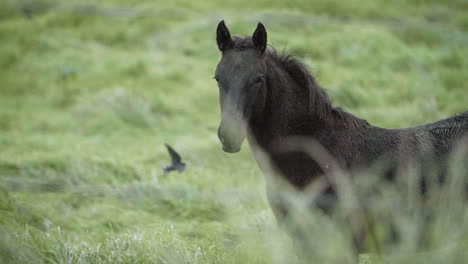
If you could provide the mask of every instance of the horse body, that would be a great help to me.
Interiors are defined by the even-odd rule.
[[[390,180],[394,178],[399,167],[415,162],[424,168],[445,163],[450,153],[468,133],[468,112],[432,123],[414,127],[399,129],[386,129],[375,126],[339,108],[333,106],[325,90],[320,87],[305,65],[290,55],[280,54],[273,49],[266,49],[266,31],[261,22],[251,38],[233,38],[222,21],[218,26],[217,33],[218,46],[223,54],[221,61],[217,68],[215,77],[220,88],[220,100],[223,118],[217,132],[225,152],[238,152],[245,136],[247,138],[259,165],[263,170],[265,166],[259,156],[265,154],[271,167],[297,190],[303,190],[316,180],[327,176],[328,165],[319,162],[303,150],[284,150],[281,145],[288,142],[288,138],[298,136],[318,142],[340,169],[353,172],[368,168],[378,160],[383,160],[385,167],[384,176]],[[279,208],[271,198],[270,203],[276,213],[285,214],[286,208]],[[324,192],[336,197],[336,190],[331,182]],[[321,209],[328,210],[328,206],[317,204]]]
[[[422,165],[431,162],[431,158],[425,157],[423,149],[434,152],[433,160],[444,160],[456,144],[468,130],[468,112],[432,123],[419,126],[400,129],[387,129],[374,126],[363,120],[339,108],[333,107],[325,91],[314,81],[308,82],[316,87],[308,87],[320,91],[315,99],[315,109],[308,110],[309,104],[307,90],[299,85],[306,81],[294,79],[287,67],[300,70],[299,78],[313,78],[299,61],[287,56],[282,56],[272,51],[266,55],[270,71],[267,77],[268,92],[266,105],[262,114],[249,120],[249,127],[252,134],[250,145],[257,145],[271,157],[272,163],[291,184],[299,189],[303,189],[314,179],[324,173],[322,168],[309,156],[305,153],[285,153],[277,149],[276,145],[291,136],[304,136],[315,140],[323,146],[343,169],[366,168],[381,158],[386,159],[387,166],[393,170],[388,174],[394,174],[397,165],[419,156],[418,162]],[[316,113],[322,111],[321,115]]]
[[[255,121],[249,124],[250,130],[252,134],[251,145],[257,144],[271,157],[273,164],[290,183],[299,189],[306,187],[312,180],[323,174],[323,170],[306,153],[286,153],[276,149],[275,145],[291,136],[304,136],[315,140],[323,146],[332,156],[342,169],[349,170],[357,168],[367,168],[379,159],[385,159],[386,166],[396,169],[397,164],[401,164],[411,159],[416,159],[423,166],[434,160],[445,160],[456,145],[468,131],[468,112],[432,123],[419,126],[400,129],[387,129],[374,126],[363,120],[341,110],[331,110],[330,115],[336,115],[337,121],[330,122],[312,114],[305,114],[301,117],[299,113],[289,116],[287,121],[281,116],[285,111],[280,107],[275,107],[266,112],[265,116],[260,118],[263,122]],[[432,150],[434,157],[427,157]],[[279,106],[284,105],[280,102],[275,103]],[[334,111],[342,111],[338,114],[332,113]]]

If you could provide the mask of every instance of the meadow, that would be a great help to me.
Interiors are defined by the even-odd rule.
[[[212,1],[111,0],[98,2],[73,0],[3,0],[0,6],[0,263],[295,263],[300,261],[291,249],[294,245],[278,226],[266,200],[264,179],[246,143],[240,153],[233,155],[222,152],[216,133],[220,117],[217,86],[212,76],[220,57],[215,40],[216,25],[223,18],[234,35],[251,35],[259,20],[267,27],[269,45],[296,55],[308,65],[322,86],[327,89],[334,103],[377,126],[393,128],[424,124],[468,110],[468,2],[462,0],[428,1],[342,0],[323,1],[311,0]],[[311,230],[311,244],[321,244],[320,250],[311,251],[310,263],[350,263],[348,254],[340,251],[342,240],[335,227],[326,218],[318,214],[304,217],[321,230]],[[171,162],[163,143],[171,144],[182,156],[188,167],[184,173],[163,176],[161,167]],[[431,258],[434,263],[464,263],[466,255],[444,254],[441,259]],[[468,236],[468,228],[462,221],[453,232]],[[459,212],[468,213],[464,204],[459,202]],[[373,262],[362,257],[360,263]]]

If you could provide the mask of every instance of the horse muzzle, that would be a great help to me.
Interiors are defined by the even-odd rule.
[[[245,138],[245,129],[243,124],[234,124],[226,125],[226,123],[222,121],[220,126],[218,129],[218,137],[222,145],[223,152],[231,153],[235,153],[240,151],[243,142]]]

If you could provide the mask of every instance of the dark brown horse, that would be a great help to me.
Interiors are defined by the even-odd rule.
[[[219,87],[222,118],[218,131],[218,136],[225,152],[234,153],[239,151],[244,139],[247,138],[255,155],[261,152],[266,154],[268,160],[284,179],[298,190],[303,190],[316,180],[324,177],[328,168],[316,159],[302,151],[295,150],[285,151],[277,146],[292,136],[298,136],[317,142],[333,158],[335,163],[342,170],[353,171],[368,167],[378,159],[384,157],[388,166],[385,176],[389,179],[393,179],[397,167],[411,158],[423,167],[435,163],[444,162],[452,150],[468,132],[468,112],[432,123],[415,127],[399,129],[386,129],[374,126],[350,113],[333,106],[325,90],[321,88],[305,65],[290,55],[280,54],[273,49],[267,49],[267,33],[265,28],[260,22],[251,37],[233,37],[222,20],[217,27],[217,44],[223,56],[216,69],[215,77]],[[270,199],[270,203],[278,217],[286,212],[288,208],[281,208]],[[323,192],[333,198],[336,194],[332,182]],[[330,204],[316,201],[316,205],[327,211]],[[431,155],[427,154],[427,149],[431,149]]]

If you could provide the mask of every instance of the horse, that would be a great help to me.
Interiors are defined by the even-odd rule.
[[[234,153],[240,151],[243,141],[247,138],[259,167],[266,173],[261,156],[265,155],[267,160],[282,179],[299,192],[303,191],[319,179],[324,179],[329,171],[327,160],[320,162],[321,155],[312,156],[303,149],[288,149],[277,147],[292,137],[298,137],[309,140],[329,154],[337,168],[347,171],[359,171],[369,167],[380,158],[384,157],[386,165],[385,179],[394,180],[398,167],[412,160],[422,166],[431,167],[434,163],[441,164],[447,160],[451,152],[468,134],[468,111],[436,122],[409,128],[389,129],[378,127],[338,107],[333,106],[325,89],[320,86],[305,64],[292,55],[267,46],[267,32],[263,23],[258,24],[252,36],[244,37],[232,37],[223,19],[218,25],[216,31],[216,41],[221,54],[221,59],[216,68],[214,78],[218,83],[221,112],[221,120],[218,130],[218,137],[225,152]],[[322,192],[331,202],[322,203],[323,199],[316,199],[313,204],[326,212],[332,209],[337,196],[337,189],[332,181],[328,180]],[[267,197],[276,217],[280,221],[287,213],[288,209],[274,198],[267,186]],[[307,144],[307,140],[295,145]]]

